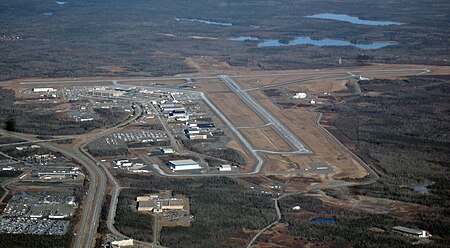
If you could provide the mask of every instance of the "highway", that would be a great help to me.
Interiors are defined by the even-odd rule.
[[[32,144],[42,143],[47,142],[51,142],[65,140],[72,139],[70,138],[50,138],[52,139],[40,140],[36,139],[36,140],[23,141],[19,142],[3,144],[0,144],[0,147],[13,146],[21,145]]]
[[[92,207],[94,200],[102,202],[103,196],[97,192],[97,187],[106,186],[106,181],[99,181],[98,172],[95,168],[95,164],[91,161],[78,150],[73,151],[66,148],[48,143],[41,143],[42,147],[59,152],[65,156],[73,159],[86,169],[89,174],[89,187],[86,200],[80,222],[80,226],[75,239],[75,247],[79,248],[83,247],[87,247],[91,248],[93,244],[93,238],[96,232],[94,215],[91,219],[91,214],[93,211]],[[36,139],[32,136],[27,134],[17,133],[0,130],[3,135],[10,137],[17,138],[29,141],[33,141]],[[94,205],[94,210],[96,209]]]
[[[69,149],[55,144],[45,143],[41,143],[42,147],[59,152],[65,156],[73,159],[86,169],[89,175],[89,188],[87,194],[86,201],[83,207],[82,215],[80,219],[80,225],[75,237],[74,247],[79,248],[90,248],[93,246],[97,229],[100,212],[102,205],[106,188],[107,178],[101,168],[102,167],[97,166],[98,161],[94,158],[85,150],[85,146],[89,143],[98,138],[112,133],[134,121],[142,115],[142,108],[139,106],[135,106],[135,111],[134,115],[123,122],[96,134],[92,134],[80,135],[81,139],[74,147],[74,149]],[[34,142],[37,140],[32,135],[10,132],[0,130],[3,135],[11,137],[25,140],[29,142]],[[112,229],[111,232],[120,236],[121,234],[110,223],[107,227]]]
[[[222,120],[227,127],[231,130],[244,146],[255,158],[257,162],[252,171],[244,173],[197,174],[170,174],[163,171],[158,166],[154,165],[155,171],[164,176],[173,177],[244,176],[258,174],[262,169],[264,163],[259,153],[292,153],[309,154],[313,152],[305,144],[247,92],[254,89],[243,89],[233,78],[266,77],[302,75],[315,75],[312,78],[286,82],[259,87],[264,88],[276,87],[291,83],[298,83],[326,78],[348,78],[348,74],[380,75],[394,73],[408,73],[412,75],[424,74],[431,71],[427,69],[395,69],[391,70],[370,70],[325,72],[327,71],[280,73],[267,73],[240,75],[222,75],[216,76],[156,78],[115,79],[95,80],[81,80],[18,82],[24,85],[79,83],[99,83],[110,82],[116,86],[133,86],[119,83],[180,80],[195,79],[220,79],[246,104],[262,118],[269,125],[293,147],[295,151],[281,152],[258,150],[254,148],[231,122],[210,100],[203,92],[162,87],[134,86],[138,88],[148,88],[178,92],[197,93],[203,100]],[[80,135],[81,139],[75,146],[73,150],[45,141],[39,141],[43,147],[59,152],[68,157],[73,159],[85,167],[89,174],[89,187],[80,222],[79,228],[74,242],[76,248],[89,248],[93,246],[100,213],[108,179],[113,187],[112,196],[107,223],[108,229],[115,235],[124,238],[128,238],[114,228],[114,220],[120,187],[106,167],[95,165],[99,162],[85,150],[85,146],[94,140],[116,131],[134,121],[142,114],[142,109],[138,106],[133,117],[115,126],[93,135]],[[338,144],[360,162],[375,179],[380,177],[375,171],[357,156],[350,151],[330,133],[320,125],[321,114],[315,123]],[[0,131],[3,135],[23,139],[28,143],[38,142],[35,138],[29,135]],[[249,248],[261,234],[279,221],[281,216],[278,204],[278,199],[274,199],[278,217],[276,221],[259,232],[251,241],[248,246]],[[326,77],[320,77],[316,75],[329,75]],[[139,242],[145,245],[149,243]]]

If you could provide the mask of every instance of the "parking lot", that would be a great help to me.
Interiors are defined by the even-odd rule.
[[[109,136],[104,138],[107,144],[113,146],[118,146],[120,141],[125,142],[140,142],[145,143],[161,141],[167,141],[168,139],[167,134],[163,132],[140,130],[139,131],[119,132],[113,134]]]
[[[25,234],[48,235],[63,235],[69,230],[70,222],[71,221],[63,220],[36,219],[19,217],[20,218],[8,218],[4,217],[0,219],[0,233],[17,234]]]
[[[18,218],[22,217],[37,218],[49,218],[60,219],[72,216],[77,205],[75,201],[75,197],[69,194],[57,193],[49,193],[43,192],[30,194],[24,191],[15,194],[9,201],[1,216],[4,217],[11,218],[15,217]]]

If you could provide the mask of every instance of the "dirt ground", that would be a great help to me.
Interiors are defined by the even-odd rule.
[[[325,162],[332,166],[335,171],[334,179],[349,177],[359,178],[368,175],[362,166],[329,137],[315,124],[317,113],[312,112],[306,107],[298,106],[282,110],[258,89],[250,92],[254,97],[293,132],[309,147],[314,151],[314,155],[298,155],[294,154],[278,155],[265,155],[267,171],[276,170],[291,170],[297,168],[303,168],[308,162]],[[199,56],[185,59],[200,72],[188,76],[202,76],[223,73],[231,75],[242,75],[255,74],[255,77],[236,78],[236,81],[244,88],[252,88],[311,78],[318,76],[331,76],[351,71],[357,76],[359,70],[393,70],[409,68],[414,68],[418,69],[429,68],[431,71],[430,75],[450,75],[450,67],[414,65],[393,65],[375,64],[363,67],[322,69],[318,70],[276,71],[257,71],[239,67],[231,67],[224,58],[203,57]],[[200,83],[196,85],[197,90],[206,92],[208,96],[237,127],[252,127],[266,124],[254,111],[247,106],[221,82],[217,79],[207,80],[198,79]],[[270,128],[262,128],[258,129],[240,129],[256,148],[276,151],[285,150],[289,147],[281,137]],[[275,87],[281,87],[291,92],[303,91],[315,95],[321,95],[325,92],[335,92],[345,88],[346,79],[318,79],[305,82],[287,84]],[[17,82],[30,81],[37,81],[44,82],[62,80],[74,80],[73,78],[47,79],[32,78],[2,82],[2,86],[18,89],[28,89],[34,87],[52,87],[59,88],[77,85],[91,85],[95,83],[88,83],[72,82],[60,84],[51,83],[47,84],[24,85]],[[379,76],[385,78],[394,78],[411,72],[406,71],[385,73],[369,72],[362,75],[371,78]],[[183,79],[175,79],[165,80],[172,77],[161,77],[159,78],[149,78],[149,82],[171,85],[186,83]],[[317,75],[311,74],[265,77],[258,76],[257,74],[279,73],[316,73],[318,72],[328,72],[324,75]],[[106,80],[95,84],[96,85],[110,85],[111,78],[101,77],[93,77],[89,78],[79,78],[75,80]],[[232,141],[227,146],[243,151],[242,147],[238,141]],[[138,81],[127,83],[131,85],[144,84]],[[104,68],[116,70],[120,68]],[[116,80],[129,79],[123,77]]]
[[[417,213],[426,211],[430,208],[427,206],[418,204],[410,203],[394,200],[383,198],[379,198],[360,195],[356,195],[350,196],[345,199],[337,199],[329,196],[322,192],[319,194],[312,195],[320,199],[325,203],[332,205],[339,206],[340,208],[360,210],[371,213],[376,214],[388,214],[394,217],[407,220],[413,220],[416,216]]]
[[[292,149],[288,143],[271,127],[267,126],[268,127],[256,128],[246,128],[240,129],[241,133],[253,144],[254,148],[257,149],[273,151],[292,151]]]
[[[212,100],[216,107],[220,109],[232,123],[237,127],[258,126],[266,124],[260,117],[241,100],[238,96],[233,93],[215,93],[211,94],[208,94],[209,98]]]
[[[264,94],[259,91],[252,92],[252,94],[261,104],[282,122],[292,131],[309,147],[313,150],[314,154],[309,156],[292,154],[286,155],[292,161],[300,166],[310,162],[327,162],[336,172],[335,178],[351,177],[358,178],[366,176],[367,172],[351,155],[346,152],[319,128],[317,127],[315,123],[318,113],[312,112],[305,108],[289,109],[282,111],[267,98]],[[274,169],[276,165],[274,165],[267,169]]]

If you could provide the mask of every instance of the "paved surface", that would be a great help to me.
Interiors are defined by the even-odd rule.
[[[247,104],[265,120],[294,147],[301,153],[311,153],[310,149],[303,144],[296,136],[246,92],[252,89],[242,89],[233,78],[266,77],[300,75],[314,75],[306,81],[321,79],[318,75],[330,75],[326,78],[342,78],[352,74],[358,74],[378,76],[392,73],[396,74],[401,73],[408,75],[418,75],[431,72],[427,69],[395,69],[393,70],[382,70],[338,71],[328,72],[324,71],[310,72],[275,73],[266,73],[230,76],[223,75],[219,76],[212,76],[157,78],[114,79],[94,80],[37,81],[19,82],[24,85],[90,83],[100,83],[109,82],[118,86],[122,83],[142,81],[140,82],[201,79],[220,79]],[[108,177],[114,187],[112,194],[113,198],[108,219],[108,229],[117,236],[121,235],[113,226],[117,198],[120,190],[113,176],[105,169],[96,165],[97,161],[84,150],[84,146],[91,141],[109,133],[132,122],[134,117],[117,127],[111,128],[90,137],[82,139],[77,145],[75,151],[67,150],[55,144],[43,143],[43,147],[60,152],[66,156],[74,159],[88,170],[90,177],[90,186],[80,222],[80,227],[75,242],[75,247],[92,247],[94,240],[99,216]],[[239,131],[215,105],[201,92],[197,92],[203,99],[234,133],[257,160],[257,164],[251,172],[230,174],[197,174],[178,175],[164,173],[157,165],[154,169],[162,175],[167,176],[242,176],[256,174],[262,170],[263,161],[258,152],[273,152],[255,150]],[[320,115],[316,124],[320,127],[353,156],[376,178],[379,178],[376,172],[362,160],[350,151],[324,128],[320,124]],[[271,227],[280,220],[282,214],[277,203],[280,198],[274,199],[278,218],[252,238],[247,247],[251,246],[263,232]],[[8,136],[24,139],[30,142],[34,142],[35,138],[28,135],[0,131]],[[193,93],[194,91],[151,86],[147,88],[166,90],[173,92],[186,92]],[[355,183],[337,183],[332,187],[340,187],[354,184]],[[301,80],[284,82],[283,84],[296,83],[301,83]],[[263,87],[275,87],[281,85],[269,85]],[[293,194],[284,194],[283,197],[288,196]],[[122,86],[130,86],[125,84]]]
[[[218,77],[220,77],[230,89],[234,92],[250,107],[264,120],[268,123],[272,124],[272,127],[290,144],[300,153],[309,154],[313,151],[307,147],[304,143],[300,141],[296,135],[294,134],[287,128],[275,117],[261,105],[251,96],[244,90],[242,90],[238,83],[229,77],[230,76],[222,75]]]

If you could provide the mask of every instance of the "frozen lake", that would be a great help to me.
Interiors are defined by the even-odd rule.
[[[403,25],[404,23],[388,21],[386,21],[364,20],[357,17],[351,16],[344,14],[337,14],[324,13],[320,14],[317,14],[309,16],[305,16],[308,18],[325,19],[330,20],[334,20],[352,23],[355,24],[367,25],[376,26],[398,25]]]
[[[305,45],[328,46],[352,46],[367,50],[373,49],[377,49],[388,46],[399,44],[396,42],[392,42],[388,41],[384,42],[376,42],[364,44],[357,44],[349,42],[350,41],[331,39],[327,39],[315,40],[305,36],[300,36],[292,40],[287,43],[281,43],[279,40],[273,39],[268,40],[258,43],[257,47],[269,47],[286,46]]]

